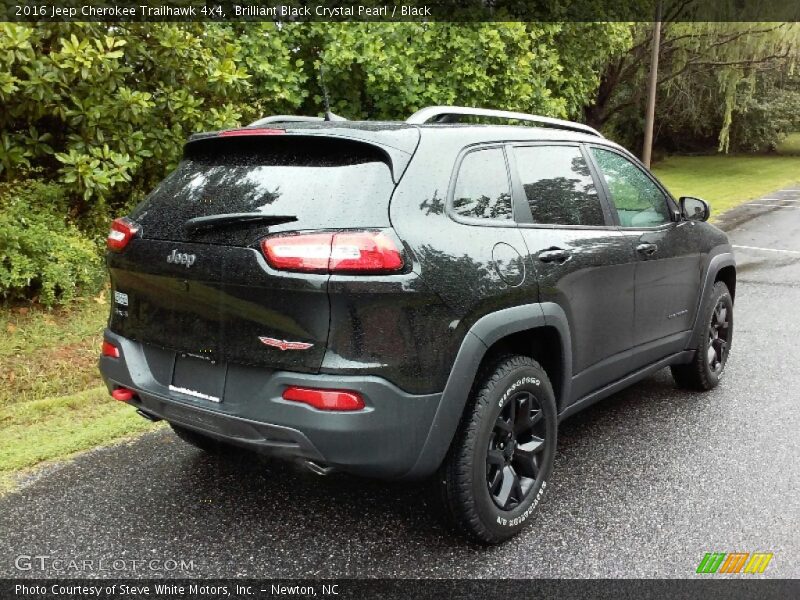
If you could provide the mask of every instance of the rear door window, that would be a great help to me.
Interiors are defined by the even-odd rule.
[[[257,213],[296,217],[296,222],[279,227],[296,229],[366,227],[388,227],[388,205],[394,186],[387,157],[377,148],[366,144],[331,138],[265,137],[203,140],[189,145],[179,167],[164,180],[131,215],[141,224],[143,238],[245,244],[254,230],[264,230],[263,225],[226,227],[189,234],[182,227],[190,218],[231,213]]]
[[[513,219],[511,188],[503,148],[488,148],[470,152],[464,156],[458,171],[452,204],[452,208],[455,214],[465,218],[509,221]]]
[[[555,146],[534,146],[514,148],[516,166],[534,222],[542,224],[582,226],[602,226],[606,224],[599,195],[587,163],[578,146],[553,145]]]

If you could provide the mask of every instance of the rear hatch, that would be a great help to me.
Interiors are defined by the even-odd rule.
[[[258,244],[268,234],[320,230],[389,227],[388,206],[398,174],[412,154],[417,141],[408,135],[408,150],[331,134],[322,130],[202,137],[187,144],[182,162],[130,215],[139,232],[122,251],[107,254],[114,295],[109,329],[130,339],[172,350],[179,356],[222,363],[230,362],[312,373],[319,371],[327,342],[330,314],[326,273],[298,273],[271,269]]]

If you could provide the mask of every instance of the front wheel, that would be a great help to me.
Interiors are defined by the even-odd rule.
[[[715,283],[701,316],[704,327],[695,343],[695,355],[690,363],[683,365],[673,365],[670,370],[677,385],[684,388],[706,391],[716,387],[723,373],[731,348],[733,332],[733,303],[729,290],[724,282],[719,281]]]
[[[520,531],[537,508],[547,486],[547,481],[552,471],[557,438],[557,414],[554,394],[547,374],[536,361],[524,356],[511,356],[500,359],[473,392],[468,408],[449,453],[437,476],[437,482],[448,519],[459,532],[480,543],[495,544],[504,541]]]

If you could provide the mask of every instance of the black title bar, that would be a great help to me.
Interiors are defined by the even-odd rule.
[[[668,598],[675,600],[689,599],[720,600],[755,599],[766,600],[800,597],[800,580],[770,580],[742,578],[716,578],[712,576],[699,576],[693,579],[673,580],[456,580],[394,580],[378,579],[356,580],[284,580],[220,579],[170,580],[36,579],[0,580],[0,596],[4,599],[48,599],[105,600],[130,599],[189,600],[246,599],[259,600],[281,598],[331,600],[394,599],[445,600],[490,600],[494,598],[544,599],[630,599],[642,600]]]

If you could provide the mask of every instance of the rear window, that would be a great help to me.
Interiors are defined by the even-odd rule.
[[[304,138],[275,136],[227,139],[214,138],[188,144],[183,162],[145,200],[131,215],[142,227],[142,237],[156,239],[204,241],[248,245],[265,230],[264,224],[238,225],[187,234],[183,228],[184,222],[195,217],[232,213],[256,212],[270,215],[295,216],[298,221],[285,225],[270,227],[270,231],[293,229],[365,227],[388,226],[388,204],[394,185],[386,156],[377,148],[367,144],[331,138]]]
[[[504,154],[502,148],[491,148],[471,152],[465,156],[461,163],[456,183],[452,204],[453,211],[459,216],[475,219],[509,220],[513,218],[511,191]]]

